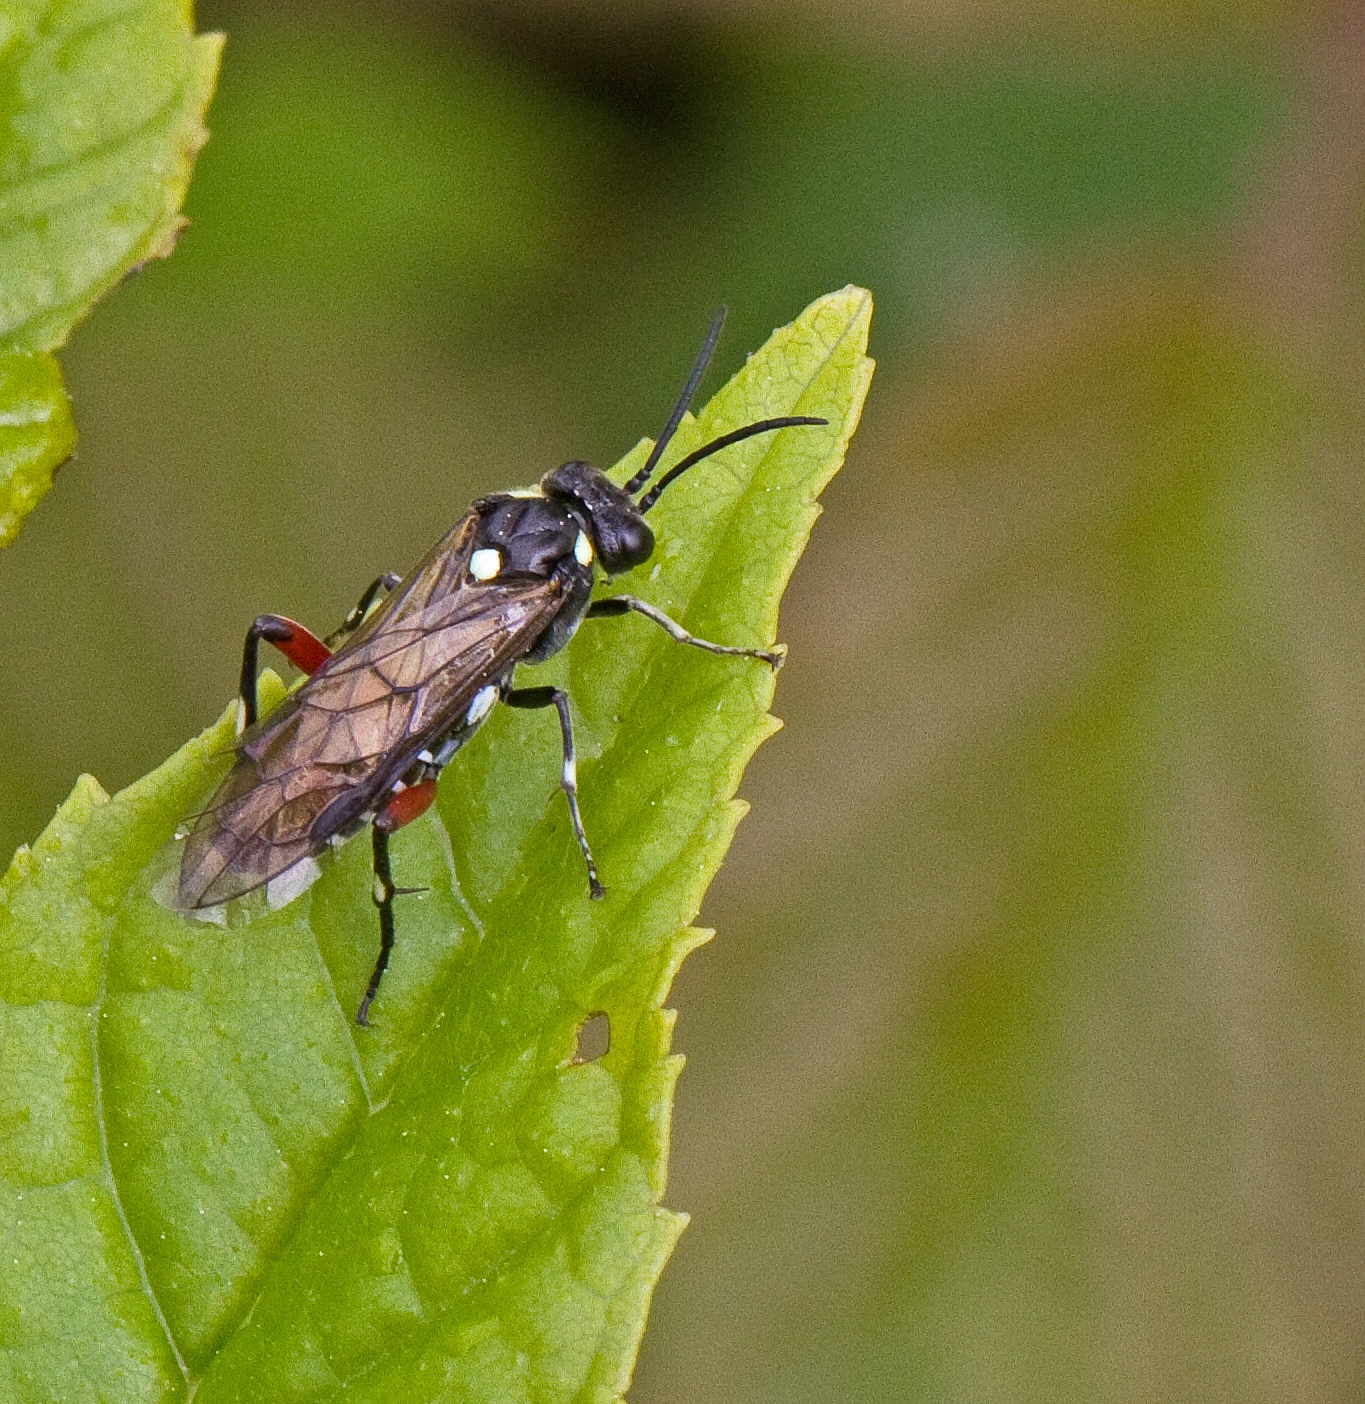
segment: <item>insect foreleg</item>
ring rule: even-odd
[[[374,883],[372,898],[379,914],[380,928],[380,950],[365,993],[355,1015],[357,1026],[368,1027],[368,1011],[375,997],[388,963],[395,939],[393,908],[393,898],[423,889],[401,889],[394,886],[390,866],[388,844],[389,835],[419,817],[435,799],[436,779],[430,778],[396,792],[377,813],[372,825]]]
[[[256,683],[258,644],[261,638],[272,644],[303,672],[310,675],[331,655],[331,650],[305,627],[285,617],[276,615],[261,615],[250,626],[245,639],[240,682],[240,693],[243,709],[243,729],[254,725],[258,716],[257,688]]]
[[[560,784],[566,795],[573,831],[587,867],[591,898],[600,900],[606,893],[600,882],[583,826],[578,804],[576,765],[568,695],[559,688],[547,687],[508,689],[502,693],[502,700],[509,705],[522,708],[540,708],[553,705],[558,713],[562,732],[563,755]]]
[[[718,655],[742,656],[764,661],[775,670],[781,667],[786,653],[785,646],[779,646],[770,652],[716,644],[692,635],[662,611],[635,597],[623,595],[594,601],[587,610],[587,618],[619,617],[633,610],[660,626],[676,641]]]
[[[335,648],[338,643],[357,628],[364,620],[370,609],[380,594],[391,592],[401,581],[401,577],[394,572],[387,572],[374,579],[362,594],[356,605],[348,614],[339,628],[327,637],[325,641],[329,647]]]

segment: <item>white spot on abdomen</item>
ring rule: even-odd
[[[488,685],[478,690],[471,702],[466,717],[466,724],[472,727],[481,722],[491,709],[498,697],[498,688],[494,685]]]

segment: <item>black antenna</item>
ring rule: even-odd
[[[633,494],[647,482],[676,431],[694,396],[716,346],[727,315],[727,309],[723,304],[716,313],[680,395],[662,432],[656,441],[644,465],[624,486],[624,491]]]
[[[638,502],[641,513],[647,512],[667,487],[682,474],[697,463],[728,446],[759,434],[793,426],[810,425],[828,425],[828,419],[806,416],[791,416],[759,421],[729,432],[690,454],[669,470]]]

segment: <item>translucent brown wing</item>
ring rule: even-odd
[[[177,904],[185,910],[213,906],[253,890],[328,846],[330,839],[376,808],[421,752],[459,724],[479,688],[501,679],[550,623],[562,603],[562,586],[556,578],[525,577],[481,584],[468,581],[465,569],[473,533],[472,513],[438,545],[370,618],[310,677],[239,744],[237,762],[193,827],[182,855]]]

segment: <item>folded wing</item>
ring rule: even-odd
[[[477,691],[502,679],[555,617],[563,595],[557,578],[526,577],[451,586],[451,555],[438,547],[338,651],[239,743],[237,762],[193,827],[182,856],[177,904],[186,910],[216,905],[251,891],[327,847],[330,839],[376,808],[423,751],[460,726]]]

